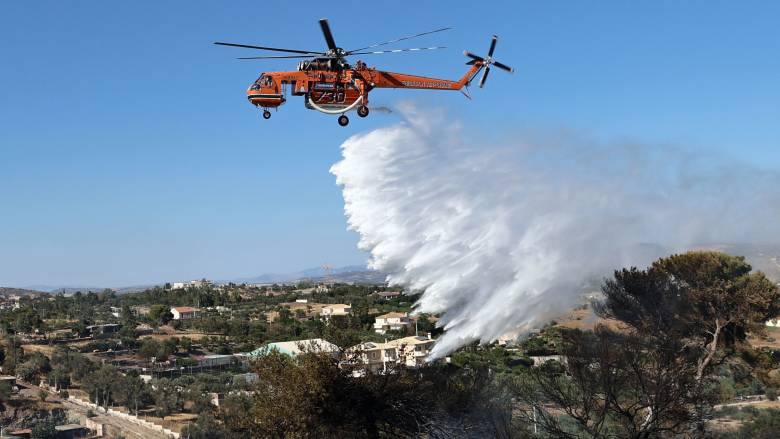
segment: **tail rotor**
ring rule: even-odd
[[[465,50],[463,54],[472,59],[466,64],[472,65],[478,62],[482,63],[484,70],[479,82],[479,86],[481,89],[484,85],[491,69],[491,65],[513,74],[514,69],[493,59],[493,53],[494,53],[498,37],[494,35],[491,41],[488,53],[486,57],[481,57]]]

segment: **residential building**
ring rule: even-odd
[[[351,305],[341,304],[332,304],[324,306],[321,310],[320,314],[323,318],[327,319],[334,316],[346,316],[351,314]]]
[[[136,306],[132,306],[131,309],[133,313],[137,316],[148,316],[150,312],[150,306],[138,305]]]
[[[357,357],[352,360],[357,360],[366,366],[366,370],[373,373],[384,372],[389,368],[397,364],[399,359],[397,346],[387,343],[365,342],[348,349],[350,350],[347,352]]]
[[[103,324],[99,325],[92,325],[85,327],[89,335],[93,337],[98,337],[115,333],[121,329],[121,325],[117,324]]]
[[[374,329],[377,334],[384,334],[389,331],[403,331],[410,327],[411,323],[408,313],[392,312],[375,317]]]
[[[396,291],[386,291],[384,292],[376,292],[375,294],[379,299],[384,300],[389,300],[400,296],[402,292]]]
[[[424,366],[429,355],[436,341],[429,336],[411,336],[389,341],[385,344],[397,348],[398,363],[411,368]]]
[[[212,281],[204,279],[199,280],[195,280],[183,282],[175,282],[171,284],[171,289],[176,290],[176,289],[195,288],[210,287],[214,285]]]
[[[196,318],[199,311],[198,309],[192,307],[184,306],[182,307],[172,307],[171,311],[174,320],[184,320]]]
[[[297,299],[296,302],[284,302],[279,305],[288,309],[292,312],[293,317],[299,320],[309,320],[317,316],[321,315],[321,311],[323,307],[327,306],[326,304],[311,302],[300,302],[297,300],[307,300],[305,299]]]
[[[770,327],[780,327],[780,318],[774,318],[776,319],[771,319],[766,321],[765,324],[765,326]]]

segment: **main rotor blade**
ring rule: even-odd
[[[490,70],[490,68],[491,67],[487,66],[484,71],[479,83],[479,87],[482,88],[483,88],[484,85]]]
[[[509,72],[509,73],[513,73],[514,71],[514,69],[506,65],[496,61],[493,61],[493,65],[499,68]]]
[[[239,44],[219,42],[214,42],[215,45],[219,45],[237,47],[256,49],[263,50],[285,52],[291,53],[310,54],[321,54],[322,52],[307,51],[303,50],[288,49],[267,47],[250,45]]]
[[[402,41],[426,35],[444,31],[453,29],[450,26],[445,28],[438,29],[431,31],[425,32],[413,35],[401,37],[396,39],[374,44],[364,47],[356,49],[352,49],[346,53],[349,54],[371,48],[378,47]]]
[[[497,37],[498,36],[494,35],[491,41],[490,48],[489,47],[488,57],[490,57],[493,55],[496,45],[497,41]]]
[[[419,51],[428,50],[443,49],[447,48],[443,46],[433,46],[435,47],[412,48],[400,49],[379,51],[359,52],[351,52],[347,54],[350,55],[374,54],[394,53],[404,52]]]
[[[292,55],[290,56],[269,56],[247,57],[240,57],[235,59],[245,60],[258,59],[306,59],[313,58],[317,55],[311,55],[307,56],[303,55]]]
[[[319,22],[323,33],[326,40],[327,45],[330,50],[335,50],[337,47],[328,23],[327,19],[320,19]]]
[[[466,51],[464,51],[464,55],[468,57],[474,59],[472,60],[484,61],[484,58],[476,55],[470,52]]]

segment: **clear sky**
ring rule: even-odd
[[[376,114],[339,128],[335,118],[304,109],[302,99],[293,97],[267,122],[247,103],[244,91],[261,71],[293,70],[297,61],[237,61],[234,57],[260,55],[252,50],[212,46],[214,40],[315,50],[326,47],[316,20],[327,16],[339,46],[354,48],[408,34],[452,25],[454,30],[407,42],[396,47],[442,44],[450,48],[433,53],[365,56],[364,60],[383,69],[458,79],[466,67],[462,49],[484,54],[493,32],[500,36],[495,58],[516,68],[514,76],[495,70],[484,90],[473,90],[473,102],[456,92],[384,91],[372,93],[372,105],[390,105],[408,99],[431,108],[444,108],[454,121],[506,135],[520,129],[574,129],[602,142],[623,139],[690,145],[776,169],[780,162],[780,3],[765,1],[644,1],[370,2],[28,1],[2,3],[0,14],[0,286],[55,285],[117,286],[204,277],[221,279],[291,271],[327,263],[335,266],[365,262],[366,256],[356,249],[357,235],[347,231],[340,191],[327,169],[339,158],[339,146],[349,135],[398,121],[395,115]]]

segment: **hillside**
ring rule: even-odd
[[[36,295],[42,295],[47,293],[41,291],[28,289],[7,287],[0,287],[0,295],[7,296],[11,296],[15,295],[19,296]]]

